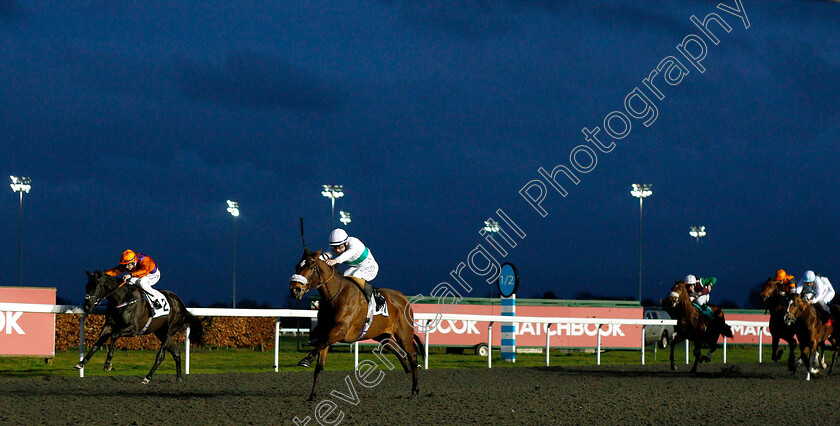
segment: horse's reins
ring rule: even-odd
[[[93,308],[97,307],[98,306],[105,300],[109,297],[120,288],[128,282],[127,280],[126,280],[112,290],[107,293],[94,304]]]
[[[298,282],[302,283],[306,285],[306,291],[303,293],[308,293],[309,291],[318,289],[331,280],[332,280],[335,275],[337,268],[334,266],[331,267],[332,274],[325,280],[323,278],[317,265],[318,259],[314,257],[313,261],[315,262],[313,266],[315,272],[318,276],[319,284],[313,287],[307,278],[295,273],[292,277],[292,281]],[[343,282],[339,289],[327,302],[333,301],[341,292],[345,286]]]

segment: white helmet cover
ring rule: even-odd
[[[811,270],[807,270],[803,278],[804,283],[805,282],[810,283],[814,282],[816,277],[814,272]]]
[[[690,284],[692,285],[697,283],[697,278],[693,275],[687,275],[685,279],[686,284]]]
[[[337,228],[331,232],[329,236],[329,244],[332,246],[337,246],[342,244],[346,242],[348,238],[347,232],[340,228]]]

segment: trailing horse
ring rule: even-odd
[[[789,371],[795,372],[796,368],[795,355],[797,344],[794,327],[785,323],[785,317],[790,295],[784,290],[784,281],[768,279],[763,286],[760,296],[770,313],[769,328],[772,338],[772,353],[771,357],[773,361],[778,361],[781,357],[784,350],[778,348],[780,339],[785,340],[789,345],[788,366]]]
[[[417,353],[423,353],[423,343],[415,333],[413,313],[406,297],[400,292],[390,289],[378,289],[387,302],[388,316],[374,315],[368,329],[364,332],[368,309],[368,304],[362,292],[354,282],[340,273],[335,266],[328,266],[322,259],[320,250],[314,253],[304,248],[303,255],[295,268],[296,272],[291,281],[289,289],[292,296],[299,300],[312,289],[317,290],[321,298],[318,313],[318,322],[313,332],[314,349],[298,364],[307,368],[317,355],[313,384],[309,400],[314,400],[319,380],[330,346],[339,342],[351,343],[365,339],[373,339],[380,342],[379,350],[386,349],[395,354],[401,363],[406,373],[412,372],[412,384],[411,397],[419,394]]]
[[[147,384],[152,378],[156,370],[165,358],[165,351],[169,351],[176,363],[176,381],[182,382],[180,349],[174,342],[174,338],[189,323],[192,331],[191,338],[201,346],[203,334],[201,323],[198,318],[189,313],[180,298],[172,292],[160,291],[168,300],[170,307],[170,314],[152,319],[153,312],[146,302],[145,295],[137,286],[126,284],[121,278],[110,276],[99,271],[92,272],[87,272],[88,280],[83,310],[87,315],[103,301],[108,300],[105,316],[105,323],[97,340],[88,353],[74,368],[81,369],[102,346],[111,338],[104,367],[104,371],[110,371],[112,367],[111,362],[116,341],[119,337],[130,337],[153,333],[162,342],[154,363],[149,373],[143,378],[142,383]]]
[[[686,340],[694,342],[693,354],[695,358],[694,363],[690,371],[692,374],[696,373],[698,362],[711,362],[711,355],[717,348],[717,343],[719,336],[733,337],[731,329],[725,322],[723,313],[717,306],[709,305],[715,315],[714,319],[708,320],[690,300],[684,281],[678,280],[672,288],[664,307],[673,319],[677,320],[674,339],[671,344],[670,359],[671,370],[676,370],[676,364],[674,358],[674,349],[677,343]],[[701,357],[701,350],[704,345],[709,348],[709,352]]]
[[[825,349],[824,344],[825,340],[831,342],[834,352],[828,374],[831,375],[837,356],[838,331],[832,324],[824,324],[820,319],[815,307],[800,295],[796,295],[789,302],[784,320],[787,325],[793,327],[800,344],[800,357],[807,370],[806,380],[810,380],[810,375],[818,373],[820,364],[825,368],[824,357]],[[829,305],[831,310],[831,316],[836,319],[840,317],[837,305]],[[818,360],[818,354],[822,352],[822,361]],[[822,351],[817,350],[822,347]]]

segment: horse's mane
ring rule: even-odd
[[[109,280],[114,281],[120,280],[121,279],[115,276],[111,276],[107,274],[103,271],[98,270],[94,270],[92,274],[90,275],[96,278],[101,278],[99,277],[105,278]]]

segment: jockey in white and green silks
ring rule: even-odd
[[[331,232],[329,239],[329,243],[332,248],[330,252],[324,253],[327,258],[326,263],[330,266],[338,264],[344,264],[349,266],[344,272],[344,276],[351,276],[363,279],[368,282],[372,281],[378,273],[379,267],[371,252],[358,238],[350,237],[343,229],[337,228]]]

